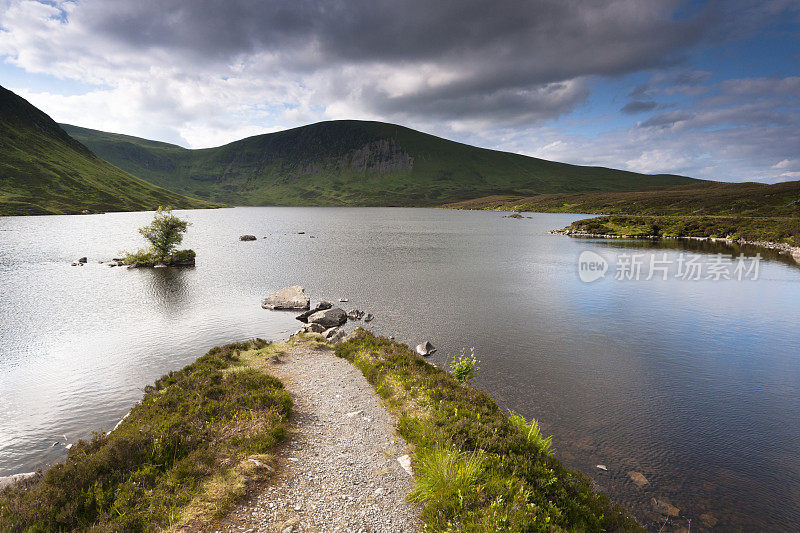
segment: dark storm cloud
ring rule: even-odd
[[[651,101],[632,101],[621,108],[621,112],[628,114],[636,114],[653,110],[658,106],[657,102]]]
[[[375,113],[433,113],[441,117],[466,118],[497,113],[497,117],[544,118],[569,110],[588,93],[584,79],[596,75],[616,75],[675,62],[686,48],[697,42],[714,20],[703,12],[678,21],[673,16],[678,0],[552,0],[493,2],[469,0],[386,2],[381,0],[264,2],[241,0],[221,2],[209,0],[186,2],[146,0],[139,2],[84,2],[75,14],[90,30],[139,49],[178,55],[187,62],[228,64],[239,62],[247,68],[303,74],[359,67],[365,83],[355,84],[359,96]],[[371,66],[424,71],[419,82],[398,95],[370,80]],[[353,92],[354,83],[342,80],[337,84]]]

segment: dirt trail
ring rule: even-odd
[[[414,481],[397,459],[408,453],[407,444],[394,430],[395,422],[382,405],[378,396],[359,370],[347,361],[336,357],[331,349],[318,349],[311,343],[299,342],[286,353],[270,363],[269,371],[283,382],[294,402],[289,441],[278,450],[278,472],[263,490],[231,513],[211,532],[315,532],[319,531],[412,532],[420,531],[419,508],[407,502],[406,497]]]

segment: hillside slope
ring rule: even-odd
[[[638,191],[571,194],[545,194],[528,197],[506,197],[498,196],[479,198],[447,205],[454,208],[511,210],[516,211],[670,216],[737,216],[760,217],[800,217],[800,180],[775,184],[704,182],[681,186],[657,188]]]
[[[151,182],[180,193],[240,205],[369,205],[430,206],[493,194],[532,195],[542,193],[634,190],[650,187],[696,183],[692,178],[669,175],[652,176],[605,168],[576,166],[465,145],[392,124],[377,122],[347,120],[323,122],[280,132],[251,137],[216,148],[192,150],[173,145],[66,125],[64,129],[99,155],[123,169]]]
[[[123,211],[156,209],[159,205],[169,205],[176,208],[198,208],[211,206],[206,202],[188,198],[143,181],[97,157],[86,147],[68,135],[47,115],[11,91],[0,86],[0,215],[60,214],[79,213],[84,210],[95,211]]]

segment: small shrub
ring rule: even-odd
[[[436,512],[452,516],[464,509],[471,502],[475,500],[480,490],[479,481],[483,472],[483,455],[479,452],[466,453],[455,449],[449,449],[439,446],[422,451],[417,459],[416,466],[417,481],[410,495],[410,500],[418,502],[436,502]]]
[[[528,423],[523,416],[509,409],[508,419],[511,423],[526,436],[526,440],[538,448],[543,454],[552,455],[551,444],[552,446],[552,436],[543,438],[540,432],[540,428],[537,420],[533,418]]]
[[[458,356],[454,356],[450,366],[450,372],[457,380],[463,384],[470,384],[477,374],[480,368],[476,359],[473,346],[470,350],[470,355],[466,356],[466,351],[462,348],[460,353]]]
[[[156,257],[152,254],[146,250],[140,249],[135,252],[125,252],[124,262],[129,265],[146,263],[150,263],[156,261]]]

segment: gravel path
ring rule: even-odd
[[[420,532],[419,508],[407,502],[406,497],[412,486],[412,477],[397,460],[408,452],[406,442],[394,432],[395,422],[380,403],[380,399],[358,369],[346,360],[337,358],[330,349],[320,350],[299,342],[292,350],[270,365],[270,371],[284,383],[294,402],[289,441],[278,450],[278,472],[263,491],[235,510],[210,531],[231,532],[321,532],[325,531],[388,532]]]

